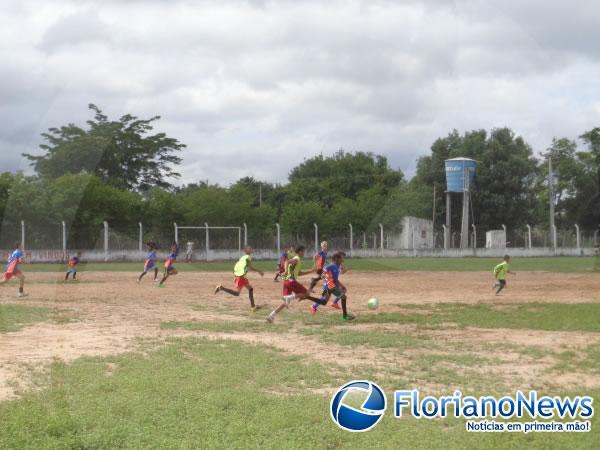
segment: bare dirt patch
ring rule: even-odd
[[[245,293],[238,298],[221,294],[214,296],[211,291],[217,283],[233,284],[230,273],[183,273],[169,280],[165,289],[159,289],[148,279],[138,286],[135,273],[84,272],[80,274],[81,283],[60,284],[58,274],[28,273],[28,289],[31,296],[22,302],[27,304],[59,308],[77,320],[65,323],[38,323],[14,333],[0,334],[0,400],[10,398],[15,394],[14,380],[21,376],[18,367],[31,364],[42,366],[56,359],[68,361],[84,356],[110,355],[135,349],[139,338],[165,339],[172,336],[189,335],[234,339],[273,346],[287,352],[324,362],[334,361],[341,366],[363,363],[401,366],[406,363],[400,352],[388,351],[383,352],[362,346],[348,348],[321,342],[315,337],[302,335],[291,330],[287,333],[270,333],[265,323],[265,332],[210,333],[160,329],[160,323],[167,321],[201,321],[244,322],[250,314]],[[368,329],[373,325],[360,325],[360,314],[377,314],[366,309],[366,299],[375,296],[380,300],[380,312],[419,312],[406,306],[410,304],[430,304],[446,302],[519,304],[533,302],[573,303],[578,302],[600,302],[597,275],[537,273],[533,272],[523,273],[511,279],[505,295],[499,299],[492,294],[490,273],[410,272],[349,272],[343,279],[349,290],[350,309],[359,315],[359,326]],[[577,347],[600,341],[599,334],[510,330],[450,329],[433,332],[435,339],[471,343],[508,343],[528,345]],[[281,286],[268,276],[261,278],[251,274],[257,300],[266,307],[256,314],[265,315],[280,302]],[[9,288],[0,291],[0,303],[14,303],[13,291]],[[519,360],[514,360],[513,369],[527,377],[531,367],[518,368]],[[380,330],[393,329],[396,324],[375,325]],[[413,328],[409,325],[397,325],[409,334]],[[305,303],[294,307],[306,311],[309,305]]]

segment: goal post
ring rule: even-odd
[[[175,236],[175,240],[179,246],[180,242],[180,237],[183,230],[205,230],[205,237],[204,248],[206,256],[206,261],[210,260],[211,253],[210,236],[210,230],[230,230],[233,232],[237,231],[237,246],[238,256],[241,256],[243,243],[242,238],[242,227],[236,226],[210,226],[206,223],[202,226],[180,226],[176,223],[174,224]],[[235,249],[227,249],[231,251]]]

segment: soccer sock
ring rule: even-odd
[[[155,280],[158,278],[158,269],[155,269],[154,281]]]
[[[323,298],[319,298],[311,296],[308,296],[307,298],[317,304],[321,305],[325,305],[327,302],[327,300]]]
[[[69,272],[67,272],[65,277],[65,281],[68,280],[69,276]]]
[[[220,290],[234,296],[239,296],[239,292],[232,289],[227,288],[223,287],[221,287]]]
[[[251,307],[255,308],[255,305],[253,293],[253,288],[250,288],[248,292],[249,296],[250,303]]]
[[[276,273],[275,278],[274,276],[274,281],[277,281],[280,275],[279,273]]]
[[[342,309],[343,316],[347,316],[347,308],[346,299],[347,299],[345,295],[344,295],[341,297]]]
[[[23,287],[19,287],[19,293],[23,293]]]
[[[77,274],[78,273],[73,273],[73,279],[76,280]]]
[[[340,300],[340,297],[336,297],[332,303],[333,304],[338,304]]]
[[[500,293],[500,291],[502,291],[504,287],[504,285],[503,284],[499,284],[499,288],[497,289],[496,294]]]

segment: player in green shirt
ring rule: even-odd
[[[506,286],[506,274],[517,274],[514,272],[510,271],[509,266],[511,259],[510,255],[505,255],[503,262],[495,266],[493,273],[496,280],[493,286],[493,289],[497,289],[495,294],[498,295]]]
[[[254,290],[247,277],[247,273],[250,271],[258,272],[262,277],[264,273],[252,265],[252,259],[253,247],[247,246],[244,250],[245,254],[241,257],[235,265],[233,270],[235,278],[234,282],[235,284],[235,289],[226,288],[221,285],[217,285],[214,293],[216,294],[222,291],[234,296],[239,296],[243,288],[249,289],[248,290],[250,305],[253,312],[261,308],[255,305],[253,291]]]

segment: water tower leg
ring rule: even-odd
[[[446,192],[446,231],[445,229],[446,236],[445,241],[444,239],[445,244],[445,248],[447,249],[451,247],[450,239],[451,233],[451,196],[450,192]]]

